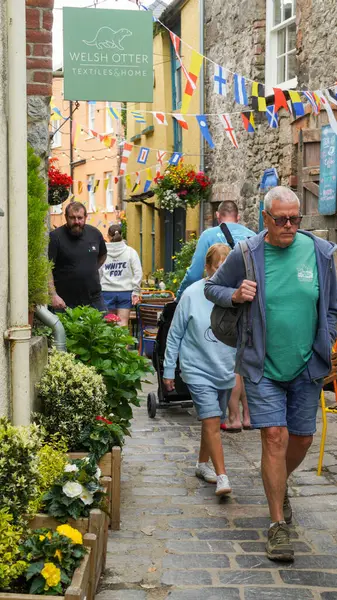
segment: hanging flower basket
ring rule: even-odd
[[[166,170],[163,175],[155,179],[157,185],[153,190],[157,196],[160,207],[169,211],[173,212],[175,208],[181,207],[187,209],[187,207],[194,207],[209,196],[211,187],[211,182],[204,172],[196,172],[192,165],[185,165],[181,162],[176,166],[170,165]]]
[[[48,193],[48,201],[49,205],[58,205],[64,202],[68,198],[69,194],[69,189],[63,186],[49,186]]]
[[[48,181],[48,201],[49,205],[57,205],[63,203],[68,197],[70,188],[73,182],[72,178],[66,174],[62,172],[53,164],[59,160],[56,158],[52,158],[49,160]]]

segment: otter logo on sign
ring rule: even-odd
[[[95,38],[91,41],[82,40],[86,45],[91,46],[95,46],[99,50],[106,48],[124,50],[124,48],[121,44],[124,38],[132,35],[132,32],[130,30],[123,28],[117,31],[115,31],[109,27],[105,26],[99,29],[96,34]]]

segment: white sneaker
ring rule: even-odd
[[[197,462],[195,472],[196,476],[204,480],[209,483],[217,483],[217,476],[215,471],[213,465],[212,465],[208,463],[201,463]]]
[[[215,494],[218,496],[225,495],[231,493],[231,488],[229,480],[227,476],[228,475],[223,474],[218,476],[217,475],[217,479],[216,483],[217,483]]]

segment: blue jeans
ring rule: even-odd
[[[285,382],[280,382],[263,377],[258,384],[252,383],[249,379],[244,378],[245,387],[249,408],[252,428],[287,427],[289,432],[294,435],[305,436],[313,435],[316,430],[316,417],[320,395],[323,383],[323,379],[311,381],[307,367],[295,379]]]
[[[199,384],[188,384],[187,385],[191,395],[199,420],[215,417],[225,418],[228,402],[233,388],[225,389],[220,389],[220,390],[210,386]]]

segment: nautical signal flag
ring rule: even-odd
[[[252,85],[252,92],[251,90],[252,98],[252,107],[253,109],[261,112],[265,112],[266,110],[265,88],[263,84],[257,82],[253,82]]]
[[[114,179],[114,183],[117,184],[118,184],[119,180],[119,176],[115,176]]]
[[[278,114],[275,110],[275,105],[271,105],[266,107],[266,114],[269,125],[272,128],[278,128]]]
[[[137,123],[146,123],[146,119],[144,117],[142,113],[135,111],[131,111],[131,115],[132,114],[134,118]]]
[[[191,62],[188,75],[189,75],[188,81],[187,81],[182,101],[182,106],[181,110],[184,115],[187,112],[191,99],[196,88],[196,85],[202,64],[203,64],[203,56],[194,50],[192,52]]]
[[[131,176],[130,175],[126,175],[125,177],[125,181],[127,189],[130,191],[132,188],[131,180]]]
[[[247,106],[249,104],[248,99],[246,88],[245,78],[242,76],[235,73],[234,76],[234,94],[235,102],[238,104],[245,105]]]
[[[179,124],[183,129],[188,130],[188,124],[184,118],[182,114],[177,113],[173,113],[172,116]]]
[[[181,39],[175,34],[171,31],[170,32],[170,36],[176,55],[181,67],[182,71],[187,79],[191,84],[192,85],[193,85],[193,81],[192,80],[190,81],[190,78],[186,68],[183,63],[181,57],[179,53],[180,51],[180,47]]]
[[[166,151],[157,150],[157,162],[161,165],[163,165],[163,160],[166,154]]]
[[[216,64],[215,66],[214,73],[214,93],[216,93],[225,97],[227,96],[227,71],[222,67]]]
[[[151,148],[141,147],[139,153],[137,160],[138,163],[142,164],[146,164],[149,155],[150,149]]]
[[[337,135],[337,122],[332,109],[328,101],[324,95],[321,90],[317,90],[316,93],[319,99],[321,106],[326,110],[330,125],[334,133]]]
[[[246,112],[241,113],[241,117],[242,121],[244,127],[247,132],[251,133],[255,132],[255,125],[254,116],[253,112],[246,111]]]
[[[314,92],[306,91],[302,91],[303,95],[307,98],[312,107],[314,114],[318,114],[320,110],[320,102],[318,96]]]
[[[278,112],[280,108],[284,108],[285,110],[289,111],[289,109],[285,95],[283,91],[279,88],[273,88],[274,94],[274,109],[276,114]]]
[[[107,109],[111,117],[112,117],[116,120],[119,120],[120,118],[120,114],[118,110],[110,106]]]
[[[122,155],[120,167],[120,175],[124,175],[129,158],[129,156],[132,150],[133,146],[134,145],[127,142],[124,142]]]
[[[157,112],[153,111],[153,114],[156,119],[158,124],[167,126],[168,124],[165,113],[161,112]]]
[[[300,94],[296,91],[293,91],[289,90],[288,92],[290,99],[292,111],[295,118],[302,116],[306,113],[305,112],[304,106],[301,100]]]
[[[176,152],[174,152],[171,156],[169,160],[169,164],[176,166],[179,162],[182,156],[182,153]]]
[[[96,192],[99,186],[100,182],[100,180],[96,180],[94,186],[94,192]]]
[[[83,190],[83,183],[82,181],[78,181],[78,194],[81,194]]]
[[[116,141],[116,138],[114,138],[109,135],[104,135],[102,140],[104,144],[107,148],[112,148]]]
[[[52,121],[61,119],[65,119],[64,118],[59,109],[55,106],[51,106],[51,115],[50,120]]]
[[[208,128],[206,116],[204,115],[196,115],[196,118],[198,122],[200,129],[201,132],[204,138],[212,149],[215,147],[215,146]]]
[[[78,143],[79,137],[81,133],[81,126],[78,124],[73,120],[72,121],[72,141],[73,147],[75,147],[76,148]]]
[[[144,192],[147,192],[151,186],[152,182],[152,173],[151,168],[147,168],[146,171],[146,179],[144,187]]]
[[[238,143],[235,132],[232,126],[229,114],[222,114],[220,115],[219,116],[220,120],[224,127],[227,136],[235,148],[238,148]]]
[[[104,189],[107,190],[109,186],[110,178],[108,177],[109,178],[105,178],[104,181]]]
[[[136,171],[135,176],[136,174],[135,181],[134,185],[132,189],[132,193],[136,191],[140,186],[141,176],[139,172],[137,172]]]

